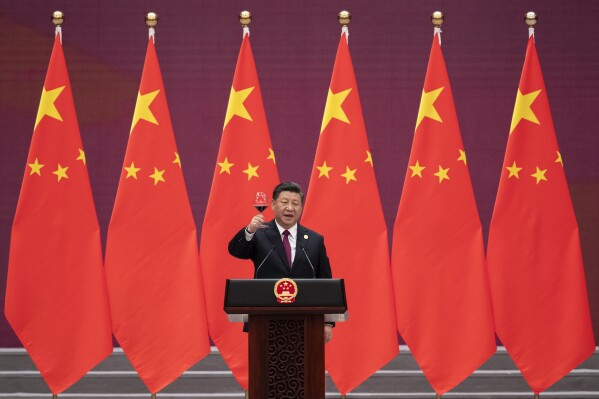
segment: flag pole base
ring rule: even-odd
[[[52,397],[52,399],[58,399],[58,395],[57,394],[53,394]]]
[[[436,395],[436,399],[441,399],[442,395],[437,393]]]
[[[539,399],[540,397],[538,393],[535,393],[534,395],[534,399]]]
[[[156,399],[157,397],[155,393],[152,393],[150,399]]]

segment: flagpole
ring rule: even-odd
[[[442,32],[441,27],[444,21],[444,14],[440,11],[436,11],[432,13],[431,17],[431,21],[434,26],[434,34],[438,34],[439,45],[441,45],[441,34]]]
[[[148,30],[149,38],[152,38],[154,43],[155,43],[155,31],[154,27],[157,25],[158,21],[158,16],[156,13],[152,12],[148,12],[145,17],[145,21],[147,26],[148,26]]]
[[[242,37],[246,36],[247,33],[248,37],[250,33],[249,28],[249,24],[250,24],[252,20],[252,16],[251,12],[247,10],[242,10],[239,16],[239,20],[241,24],[242,28]]]
[[[343,10],[338,13],[338,22],[342,25],[342,29],[341,34],[345,33],[346,34],[346,38],[347,44],[349,39],[349,35],[348,24],[349,24],[351,20],[351,16],[350,12],[346,10]]]
[[[533,37],[534,40],[534,27],[538,21],[538,18],[536,13],[532,11],[530,11],[525,14],[525,23],[528,25],[529,37]]]

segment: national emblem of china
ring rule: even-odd
[[[293,303],[298,292],[298,288],[296,283],[292,280],[287,278],[282,278],[275,283],[274,289],[274,293],[277,299],[277,303]]]

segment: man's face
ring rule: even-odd
[[[279,194],[277,199],[272,201],[271,206],[274,212],[276,221],[283,227],[287,229],[296,224],[302,212],[302,202],[300,194],[294,192],[284,191]]]

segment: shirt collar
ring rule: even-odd
[[[293,238],[297,237],[297,231],[298,225],[297,223],[288,229],[283,228],[275,219],[275,223],[279,231],[279,234],[282,235],[285,230],[288,230],[290,234]]]

